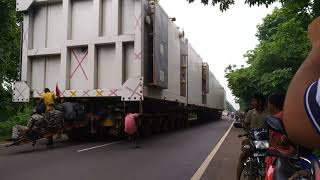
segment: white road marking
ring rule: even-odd
[[[233,125],[233,122],[231,125],[224,135],[217,144],[212,151],[204,161],[196,172],[191,179],[192,180],[200,180],[207,168],[210,163],[215,155],[217,153],[221,146],[224,141],[229,133]]]
[[[77,150],[78,153],[91,150],[104,147],[112,145],[117,144],[123,141],[118,141],[116,142],[110,143],[101,145],[88,148],[79,150]]]

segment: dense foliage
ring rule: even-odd
[[[17,19],[15,11],[15,1],[9,0],[2,0],[0,3],[0,22],[1,26],[0,31],[1,36],[0,37],[0,84],[1,82],[0,91],[0,101],[1,105],[0,108],[0,112],[8,114],[6,113],[13,111],[14,107],[10,106],[10,99],[11,95],[10,94],[11,84],[10,84],[13,80],[17,79],[19,66],[20,38],[20,29],[17,23]]]
[[[236,110],[235,109],[230,102],[227,101],[226,104],[226,110],[230,112],[235,112]]]
[[[15,104],[11,102],[11,91],[12,87],[11,85],[13,81],[19,78],[19,72],[20,50],[20,28],[19,23],[21,19],[19,15],[15,10],[15,1],[11,0],[0,0],[0,22],[1,26],[0,31],[1,36],[0,37],[0,136],[8,135],[11,129],[14,124],[24,124],[27,118],[30,113],[30,108],[28,104]]]
[[[226,69],[226,76],[228,80],[228,85],[238,100],[242,109],[246,109],[249,104],[250,98],[254,92],[260,92],[267,95],[275,91],[280,91],[285,92],[294,74],[308,54],[311,47],[307,37],[307,28],[313,17],[312,13],[307,9],[298,12],[290,6],[284,6],[280,9],[275,9],[273,13],[264,18],[263,23],[257,26],[258,31],[256,35],[259,40],[259,43],[255,49],[248,51],[245,57],[247,60],[248,67],[236,68],[238,67],[230,65]]]
[[[247,4],[250,6],[261,6],[263,5],[267,7],[272,4],[276,2],[278,2],[286,6],[295,11],[301,11],[308,10],[312,11],[313,15],[318,16],[320,15],[320,2],[315,0],[245,0],[245,4]],[[218,5],[221,11],[224,11],[230,8],[231,5],[236,4],[234,3],[238,0],[197,0],[206,5],[210,4],[214,5],[212,6]],[[190,3],[197,1],[195,0],[186,0]]]
[[[268,6],[276,2],[282,3],[282,8],[274,10],[273,13],[264,18],[263,24],[257,26],[258,31],[256,35],[259,41],[259,43],[255,49],[247,52],[244,56],[247,60],[248,67],[237,67],[234,65],[229,65],[226,69],[226,77],[228,80],[228,86],[236,97],[238,102],[243,110],[247,108],[251,97],[254,92],[262,92],[265,96],[274,91],[286,91],[291,79],[296,71],[307,55],[310,47],[307,37],[307,27],[313,18],[320,16],[320,1],[308,0],[245,0],[244,3],[250,6],[259,5]],[[235,0],[198,0],[206,5],[210,4],[214,5],[218,5],[221,11],[225,11],[237,1]],[[197,0],[186,0],[191,3]]]

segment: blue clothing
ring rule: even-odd
[[[315,81],[317,82],[312,83],[307,89],[305,93],[304,100],[305,110],[309,118],[315,129],[318,133],[320,136],[320,85],[319,81]]]

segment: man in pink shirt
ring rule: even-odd
[[[129,110],[125,118],[125,128],[124,130],[129,136],[130,141],[135,140],[136,144],[135,148],[139,148],[138,143],[138,124],[139,116],[141,116],[137,113],[133,113],[134,111]]]
[[[128,113],[125,118],[125,132],[129,135],[133,135],[137,133],[137,122],[136,122],[139,116],[139,114],[135,113]]]

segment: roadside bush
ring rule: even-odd
[[[16,110],[19,112],[17,114],[10,117],[7,120],[0,122],[0,139],[2,139],[10,136],[11,134],[12,128],[13,126],[18,124],[21,125],[26,125],[32,111],[32,105],[28,104],[21,107],[20,111]]]

